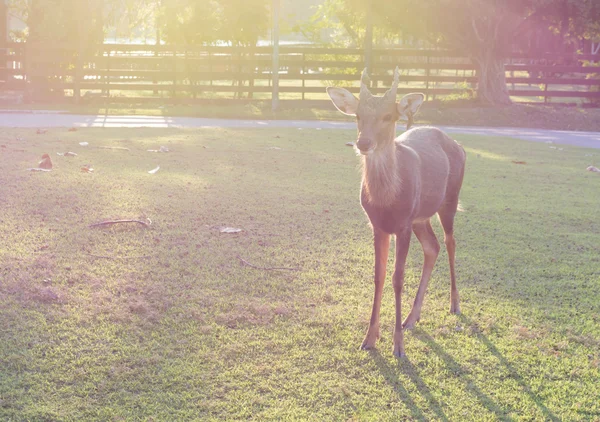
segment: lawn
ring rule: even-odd
[[[391,420],[600,420],[600,222],[598,211],[600,175],[585,170],[589,164],[600,166],[600,150],[566,149],[502,138],[457,135],[469,154],[461,201],[465,211],[456,216],[457,268],[463,315],[449,315],[449,276],[445,250],[438,257],[419,326],[405,335],[407,359],[392,357],[393,291],[388,274],[382,310],[382,338],[376,351],[358,351],[367,326],[372,298],[372,252],[370,228],[358,202],[359,175],[355,153],[343,143],[353,139],[353,132],[286,129],[266,130],[87,129],[71,132],[59,128],[40,135],[30,130],[6,129],[0,139],[0,421],[163,420]],[[405,315],[416,291],[423,256],[414,238],[407,265]],[[90,224],[118,218],[151,219],[149,228],[133,222],[91,229]],[[44,152],[51,155],[55,168],[49,173],[29,173]],[[291,270],[268,270],[246,266],[241,259],[257,267],[285,267]],[[220,233],[223,226],[244,229],[238,233]],[[76,158],[55,155],[65,151],[77,152]],[[79,170],[86,163],[95,169],[91,174]],[[164,145],[169,153],[146,152]],[[441,229],[436,220],[433,228],[441,239]]]

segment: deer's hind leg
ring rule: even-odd
[[[442,225],[445,234],[444,239],[446,247],[448,253],[451,283],[450,299],[451,303],[450,308],[450,313],[455,314],[460,314],[459,295],[456,283],[455,264],[455,254],[456,244],[453,232],[454,219],[458,205],[458,198],[455,201],[447,202],[438,212],[439,219]]]
[[[411,311],[403,323],[403,327],[407,329],[412,329],[420,319],[421,311],[422,306],[428,283],[440,250],[440,246],[436,236],[433,230],[429,218],[428,220],[413,223],[412,229],[422,246],[424,255],[424,260],[421,278],[417,293]]]

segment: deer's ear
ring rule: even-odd
[[[399,115],[400,115],[399,120],[408,120],[410,116],[414,116],[417,112],[424,101],[425,97],[423,93],[411,93],[402,97],[400,101],[397,103],[397,107]]]
[[[354,95],[344,88],[328,87],[327,86],[326,90],[333,103],[339,111],[346,115],[350,115],[355,116],[357,110],[359,101]]]

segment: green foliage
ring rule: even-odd
[[[473,100],[475,97],[475,93],[470,83],[466,82],[455,83],[454,89],[458,92],[442,97],[442,102],[465,101]]]
[[[199,0],[195,1],[183,0],[175,0],[164,4],[161,9],[158,19],[163,29],[163,38],[167,43],[178,44],[209,44],[215,42],[218,38],[219,28],[219,10],[217,2],[213,0]]]
[[[103,1],[91,0],[9,0],[8,4],[10,12],[28,24],[28,30],[25,34],[28,41],[40,44],[56,45],[58,43],[75,46],[79,43],[86,45],[92,45],[102,41],[104,37],[104,8],[108,0]]]
[[[386,0],[373,0],[370,4],[372,14],[371,18],[376,28],[382,28],[388,40],[406,39],[409,35],[429,44],[460,52],[474,61],[480,76],[477,92],[478,100],[486,104],[510,104],[511,100],[505,87],[503,60],[525,34],[538,28],[553,29],[566,40],[574,40],[594,33],[598,34],[600,17],[600,7],[598,2],[586,1],[542,0],[504,0],[492,1],[470,0],[425,0],[421,1],[401,0],[390,2]],[[325,28],[333,28],[333,40],[340,44],[339,39],[345,40],[355,46],[361,46],[368,12],[367,3],[354,0],[329,0],[318,9],[306,30],[317,38]]]
[[[359,47],[363,45],[366,31],[365,24],[365,19],[367,11],[365,3],[354,0],[326,0],[321,4],[315,7],[315,11],[309,21],[294,28],[315,44],[322,44],[340,47]],[[375,44],[382,45],[391,43],[397,38],[397,34],[380,24],[381,20],[374,22],[373,37]]]
[[[76,46],[80,43],[87,47],[102,43],[107,28],[116,28],[119,35],[129,35],[135,30],[159,27],[163,31],[162,38],[169,43],[192,44],[210,44],[218,41],[231,43],[235,45],[255,45],[259,37],[265,35],[269,26],[270,9],[268,0],[29,0],[9,0],[9,6],[12,13],[22,19],[28,26],[28,32],[14,35],[31,42],[52,44],[61,43]]]
[[[447,255],[442,250],[431,280],[419,327],[405,335],[407,358],[401,362],[391,356],[394,303],[389,269],[382,305],[382,339],[372,353],[357,350],[367,325],[372,297],[372,246],[370,229],[358,202],[357,156],[343,144],[356,136],[354,131],[203,129],[56,129],[39,136],[32,130],[5,129],[1,135],[0,268],[0,421],[206,420],[211,421],[252,420],[386,420],[596,420],[600,415],[600,293],[597,203],[598,175],[584,170],[590,164],[598,165],[598,151],[569,148],[559,152],[544,145],[503,138],[455,135],[469,154],[461,201],[465,210],[456,217],[457,269],[463,316],[450,315]],[[404,308],[406,314],[418,286],[423,254],[415,238],[407,261]],[[102,229],[88,229],[88,225],[106,218],[151,217],[151,228],[123,225]],[[56,163],[52,173],[29,174],[25,171],[46,151]],[[243,266],[238,256],[259,267],[297,267],[300,271],[267,271]],[[241,227],[246,231],[237,235],[219,234],[219,226]],[[167,155],[145,152],[161,145],[170,147]],[[79,167],[91,162],[95,173],[81,173]],[[55,151],[80,153],[77,157],[57,157]],[[103,146],[128,147],[129,151],[94,148]],[[162,170],[151,176],[147,172],[159,163]],[[433,230],[442,235],[436,220]]]
[[[160,10],[159,21],[164,31],[164,39],[169,43],[198,44],[210,44],[219,41],[224,41],[236,45],[255,45],[259,37],[265,35],[269,26],[270,11],[268,7],[268,0],[172,0],[163,2]]]

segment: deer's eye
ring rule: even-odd
[[[392,117],[392,115],[391,114],[387,114],[383,117],[383,121],[387,122],[391,121]]]

